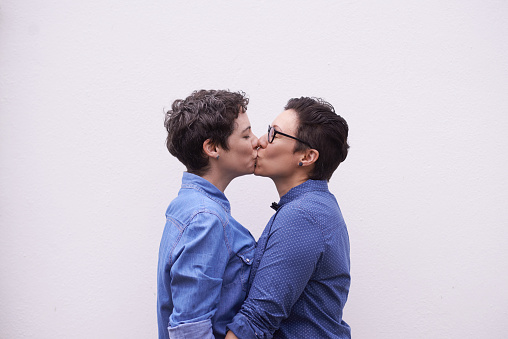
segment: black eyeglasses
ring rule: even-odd
[[[270,143],[272,143],[276,135],[277,134],[278,134],[291,138],[300,142],[312,148],[312,146],[307,142],[290,135],[284,133],[276,130],[271,126],[269,124],[268,129],[268,133],[267,135],[269,144]]]

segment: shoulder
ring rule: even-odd
[[[296,199],[282,206],[277,215],[275,223],[282,227],[286,226],[294,229],[294,226],[303,227],[308,231],[321,232],[326,232],[330,226],[344,223],[340,209],[334,195],[327,191],[312,191],[301,195]]]
[[[180,223],[186,225],[197,221],[202,222],[204,218],[210,220],[212,225],[214,220],[218,221],[224,225],[228,223],[228,215],[221,205],[206,195],[196,190],[188,189],[186,190],[181,190],[178,196],[170,204],[166,212],[166,218],[176,220]]]
[[[284,224],[280,226],[288,227],[302,225],[310,223],[313,223],[313,214],[311,209],[304,205],[299,204],[297,201],[293,201],[282,206],[277,213],[274,223],[279,224]]]
[[[321,225],[317,221],[312,210],[305,206],[301,206],[294,201],[282,206],[275,217],[269,236],[271,238],[278,239],[282,242],[293,247],[309,250],[321,250],[324,238]]]
[[[290,202],[284,205],[281,209],[280,213],[284,218],[301,217],[312,220],[314,223],[318,222],[321,214],[326,213],[333,213],[335,208],[338,207],[337,203],[334,197],[330,192],[320,191],[310,191],[312,192],[307,192]]]
[[[328,191],[312,191],[304,194],[293,202],[294,204],[309,214],[316,223],[324,227],[331,223],[343,222],[343,217],[336,199],[334,195]]]

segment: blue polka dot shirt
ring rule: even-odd
[[[239,313],[228,326],[240,339],[261,338],[351,338],[351,329],[343,319],[343,312],[350,286],[350,249],[348,232],[336,199],[329,191],[327,181],[309,180],[293,188],[281,198],[277,212],[269,221],[258,242],[250,277],[251,290]]]

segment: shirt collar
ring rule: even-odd
[[[303,183],[290,189],[286,194],[282,196],[278,204],[279,208],[288,203],[296,199],[302,195],[309,192],[316,191],[328,191],[328,185],[327,181],[323,180],[311,180],[309,179]]]
[[[229,214],[231,213],[230,208],[230,204],[224,193],[211,183],[207,180],[197,175],[186,172],[184,172],[182,179],[182,188],[188,188],[195,189],[201,192],[216,202],[223,207],[225,211]]]

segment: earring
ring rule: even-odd
[[[303,163],[300,161],[298,164],[298,166],[303,166]]]
[[[219,160],[219,157],[221,156],[217,155],[216,159]]]

